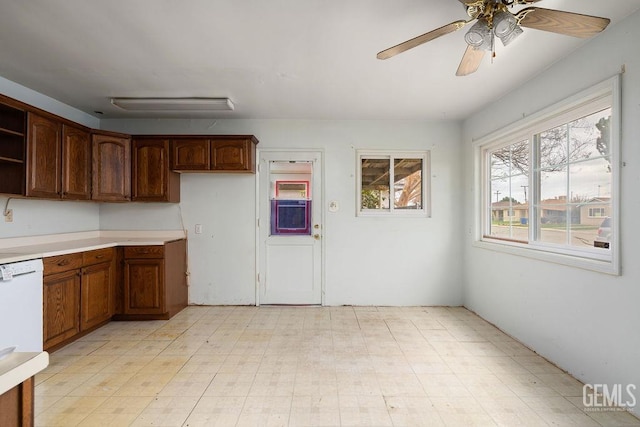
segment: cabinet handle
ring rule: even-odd
[[[104,258],[104,255],[96,255],[95,257],[96,259],[100,259]]]
[[[64,266],[68,265],[70,262],[70,261],[66,259],[64,260],[63,260],[57,263],[57,265],[61,267]]]

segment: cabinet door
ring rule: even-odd
[[[32,376],[0,395],[0,426],[11,426],[32,427],[34,424],[34,391],[35,377]]]
[[[214,139],[211,144],[211,169],[215,171],[242,172],[255,172],[255,165],[253,160],[255,147],[253,143],[250,139]]]
[[[126,201],[130,199],[130,189],[131,185],[130,174],[131,165],[130,162],[130,139],[128,138],[102,134],[94,134],[92,137],[93,159],[92,178],[92,199],[100,201]]]
[[[75,335],[79,332],[79,309],[80,287],[80,274],[79,270],[71,270],[66,272],[45,276],[43,283],[43,336],[45,350]]]
[[[93,265],[82,269],[81,292],[80,329],[85,330],[110,319],[113,314],[114,271],[111,262],[104,262],[104,263]]]
[[[171,169],[185,171],[210,170],[210,143],[209,139],[200,138],[198,139],[182,139],[172,140],[172,158]]]
[[[61,123],[34,114],[28,113],[27,164],[26,195],[31,197],[52,198],[60,198],[61,194],[61,131],[62,127]]]
[[[164,260],[160,259],[125,259],[124,314],[161,314],[165,312],[164,303]]]
[[[91,197],[91,142],[90,133],[81,129],[66,125],[63,125],[62,130],[62,198],[74,200],[89,200]]]
[[[179,174],[169,171],[169,139],[140,139],[132,141],[132,200],[142,201],[173,202],[179,202]]]

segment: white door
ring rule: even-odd
[[[258,190],[259,206],[258,249],[259,255],[258,304],[321,305],[322,301],[322,156],[322,152],[268,151],[260,151],[259,160],[259,179]]]

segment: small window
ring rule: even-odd
[[[428,152],[405,152],[401,153],[360,151],[358,155],[358,215],[385,215],[428,216],[428,199],[427,195],[428,179],[427,164]]]

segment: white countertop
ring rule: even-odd
[[[0,360],[0,394],[3,394],[17,385],[46,368],[49,363],[49,354],[46,352],[13,352]]]
[[[170,241],[186,238],[184,230],[169,230],[167,231],[97,231],[23,237],[0,239],[0,264],[8,263],[78,252],[118,246],[147,245],[162,245]]]

